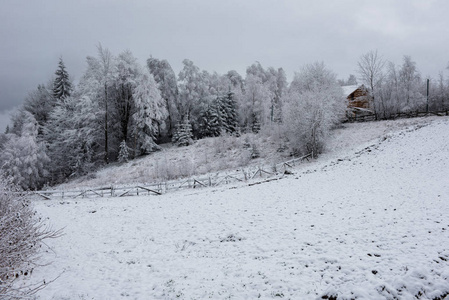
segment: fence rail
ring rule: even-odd
[[[430,112],[422,111],[423,112],[417,111],[405,112],[393,113],[386,117],[380,117],[373,113],[365,114],[357,116],[347,116],[347,122],[365,122],[379,120],[389,120],[393,119],[407,118],[422,117],[431,115],[440,116],[447,116],[449,115],[449,111],[447,110],[443,110],[445,111],[428,111]]]
[[[238,173],[226,174],[222,175],[218,174],[213,175],[211,174],[191,177],[181,180],[177,180],[154,183],[147,185],[121,186],[112,186],[96,188],[90,188],[79,190],[50,190],[30,192],[32,194],[46,200],[71,198],[69,199],[100,197],[117,197],[147,195],[159,195],[184,189],[211,187],[238,182],[249,182],[249,185],[257,184],[256,179],[263,179],[268,181],[273,180],[277,176],[291,173],[291,169],[305,160],[308,160],[314,155],[310,154],[271,166],[271,170],[266,170],[261,167],[252,167],[244,169]]]

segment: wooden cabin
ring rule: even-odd
[[[367,88],[363,85],[355,85],[351,86],[342,86],[345,95],[348,102],[348,112],[352,112],[353,116],[364,115],[373,113],[373,104],[372,97],[369,92]]]

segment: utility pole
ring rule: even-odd
[[[429,112],[429,81],[431,80],[427,79],[427,95],[426,93],[427,97],[426,110],[426,114],[430,113]]]

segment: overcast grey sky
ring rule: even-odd
[[[79,79],[86,66],[85,59],[86,55],[96,55],[96,46],[100,42],[114,54],[129,48],[143,65],[149,56],[168,60],[178,75],[183,58],[189,58],[202,69],[224,73],[233,68],[244,76],[246,67],[258,60],[264,67],[283,67],[290,79],[303,64],[321,60],[341,78],[356,73],[356,64],[361,54],[377,49],[387,59],[400,64],[403,55],[410,55],[424,76],[429,75],[434,77],[447,66],[449,59],[449,1],[443,0],[375,0],[308,1],[296,0],[135,0],[80,0],[72,1],[50,0],[0,0],[0,118],[4,119],[4,111],[20,105],[28,92],[51,79],[56,69],[59,56],[63,57],[68,71],[75,80]]]

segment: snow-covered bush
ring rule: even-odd
[[[327,137],[332,126],[339,122],[345,111],[346,105],[341,89],[337,82],[335,74],[326,68],[323,63],[315,63],[310,65],[306,65],[300,72],[295,74],[295,77],[291,85],[289,93],[285,98],[284,114],[283,118],[286,132],[292,146],[295,150],[296,154],[307,154],[311,153],[315,156],[322,151]]]
[[[43,240],[60,236],[60,231],[54,231],[47,227],[36,217],[31,205],[30,201],[10,187],[6,179],[0,178],[0,299],[12,299],[21,298],[31,294],[44,286],[30,288],[26,287],[22,288],[18,288],[14,286],[14,281],[21,276],[29,276],[35,266],[38,252]]]

